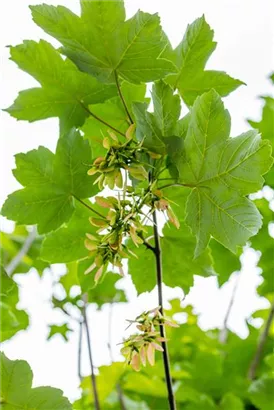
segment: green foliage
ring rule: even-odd
[[[29,323],[29,319],[27,314],[25,311],[17,309],[17,305],[19,301],[17,284],[8,276],[1,264],[0,268],[1,272],[0,281],[1,286],[0,289],[0,315],[1,319],[0,336],[0,341],[2,342],[9,339],[15,335],[19,331],[27,328]]]
[[[104,305],[127,301],[125,293],[117,283],[123,274],[123,259],[128,259],[128,269],[138,293],[151,291],[157,283],[161,293],[160,262],[163,269],[163,282],[170,287],[180,286],[187,295],[194,282],[194,275],[207,276],[217,275],[220,286],[226,282],[232,272],[241,270],[240,255],[247,242],[262,253],[258,266],[262,269],[263,282],[258,289],[259,294],[271,300],[273,296],[273,239],[268,233],[273,217],[266,200],[253,201],[247,196],[263,188],[264,176],[272,166],[271,149],[273,145],[273,98],[266,96],[261,121],[248,123],[262,134],[252,129],[234,138],[230,138],[230,116],[221,99],[244,83],[221,71],[205,70],[206,63],[216,47],[211,29],[203,16],[189,25],[181,43],[173,50],[161,27],[159,16],[139,11],[126,21],[123,1],[82,0],[80,17],[63,6],[40,5],[31,7],[34,22],[62,45],[57,49],[42,39],[39,43],[29,40],[10,48],[11,60],[36,80],[41,86],[20,92],[14,103],[6,111],[19,120],[35,121],[57,116],[60,122],[60,134],[55,154],[44,147],[16,155],[16,168],[12,172],[23,188],[8,196],[1,213],[18,224],[12,234],[1,233],[1,258],[6,267],[20,252],[28,234],[27,225],[37,225],[39,234],[13,273],[24,273],[34,266],[40,273],[51,263],[65,263],[68,271],[59,280],[65,295],[60,299],[53,289],[52,306],[62,311],[68,319],[63,325],[50,324],[48,339],[58,334],[68,341],[70,329],[69,318],[72,306],[81,322],[85,319],[83,308],[94,302],[99,310]],[[198,320],[190,306],[183,308],[176,299],[167,314],[173,317],[177,312],[184,318],[180,327],[166,330],[169,345],[170,369],[178,410],[267,410],[273,407],[272,327],[266,333],[249,325],[249,335],[245,340],[229,332],[226,343],[219,342],[219,330],[203,331],[198,325]],[[96,380],[101,407],[105,410],[117,410],[123,407],[134,410],[168,409],[164,368],[157,359],[154,368],[144,366],[138,375],[119,362],[100,368]],[[58,390],[46,387],[31,389],[32,373],[26,362],[11,361],[1,354],[2,390],[0,397],[2,409],[70,409],[71,405]],[[27,313],[18,309],[18,285],[2,270],[1,275],[1,340],[6,340],[29,325]],[[158,324],[148,329],[138,322],[138,329],[143,333],[127,338],[131,350],[129,360],[135,369],[140,368],[133,358],[141,356],[140,337],[145,341],[143,348],[151,365],[155,348],[161,351],[167,340],[159,334]],[[82,396],[74,405],[76,410],[97,409],[88,376],[81,382]],[[256,370],[257,379],[249,380],[247,376],[263,333],[264,339],[261,360]],[[267,322],[270,313],[268,309],[253,314]],[[151,92],[153,109],[146,95],[147,82],[153,82]],[[94,199],[95,195],[105,187],[112,192]],[[266,183],[273,187],[273,170],[266,177]],[[160,221],[166,221],[161,230],[155,222],[155,213]],[[120,274],[110,272],[114,265]]]
[[[81,1],[81,14],[80,18],[64,7],[56,7],[45,5],[31,7],[34,21],[48,33],[62,43],[62,53],[69,57],[78,67],[82,71],[92,74],[103,82],[114,82],[115,73],[128,81],[135,83],[155,81],[169,73],[176,72],[175,66],[169,61],[159,57],[166,45],[166,40],[163,34],[158,16],[139,11],[130,19],[125,22],[125,13],[123,1],[102,2],[96,1]]]
[[[260,211],[263,216],[263,226],[257,235],[252,239],[251,244],[253,248],[261,252],[261,256],[258,265],[262,270],[262,276],[264,280],[258,289],[258,293],[263,296],[266,296],[274,292],[274,281],[273,258],[273,238],[269,232],[269,225],[273,222],[274,218],[274,214],[269,207],[268,201],[264,199],[260,199],[255,201],[256,205]]]
[[[55,156],[51,151],[41,146],[36,150],[31,151],[26,154],[20,154],[16,155],[16,163],[17,167],[14,171],[15,178],[25,187],[9,195],[2,209],[2,214],[10,219],[15,221],[20,224],[37,224],[39,233],[45,233],[56,229],[71,218],[75,208],[75,198],[87,198],[95,194],[97,189],[92,183],[92,179],[87,174],[87,165],[91,160],[91,153],[88,142],[83,140],[78,132],[72,129],[69,133],[60,138],[57,147]]]
[[[186,223],[191,227],[197,239],[195,254],[197,256],[206,248],[211,235],[231,251],[235,253],[238,245],[244,245],[249,238],[257,233],[261,226],[261,217],[253,203],[244,196],[261,188],[263,184],[263,179],[260,175],[267,172],[272,164],[270,157],[271,149],[268,141],[261,141],[260,136],[255,132],[250,131],[235,138],[229,140],[230,124],[230,116],[224,108],[220,98],[215,91],[211,91],[197,98],[191,113],[191,118],[184,146],[185,155],[180,162],[180,180],[186,185],[194,188],[188,199]]]
[[[60,390],[50,387],[40,387],[32,388],[32,372],[27,362],[20,360],[13,361],[8,359],[3,353],[0,353],[1,367],[1,386],[0,401],[2,410],[12,410],[16,408],[21,408],[27,410],[37,409],[38,410],[71,410],[72,406],[66,398],[62,396],[62,392]]]
[[[192,24],[188,25],[184,38],[173,52],[170,47],[166,50],[167,58],[170,57],[178,69],[178,73],[168,77],[167,81],[175,88],[177,88],[181,96],[186,104],[192,106],[196,97],[214,88],[221,96],[226,96],[244,83],[242,81],[232,78],[224,72],[220,71],[205,70],[205,66],[208,59],[216,47],[216,42],[213,41],[213,31],[207,23],[204,16],[201,17],[195,20]]]
[[[26,41],[22,44],[15,47],[10,47],[11,58],[18,66],[36,79],[41,84],[41,88],[34,88],[20,92],[18,97],[12,106],[6,109],[12,116],[20,120],[35,121],[53,117],[59,117],[61,134],[65,133],[75,126],[80,126],[84,123],[86,116],[88,118],[87,105],[101,102],[115,95],[116,91],[113,86],[100,83],[85,73],[81,73],[69,59],[63,60],[58,51],[54,49],[52,45],[43,40],[38,43],[31,41]]]

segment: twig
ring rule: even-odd
[[[36,227],[34,227],[27,237],[23,245],[19,251],[16,255],[5,268],[8,275],[12,275],[12,274],[23,258],[28,252],[32,244],[37,236],[37,231]]]
[[[261,359],[266,341],[269,334],[270,329],[274,316],[274,301],[273,303],[270,310],[269,315],[266,322],[265,327],[259,339],[258,345],[253,359],[249,368],[248,375],[249,380],[254,380],[256,376],[257,369]]]
[[[108,320],[108,340],[107,347],[108,345],[109,354],[111,362],[114,362],[114,359],[112,349],[112,327],[113,309],[113,303],[112,301],[109,305]]]
[[[121,409],[122,410],[127,410],[124,399],[123,393],[121,387],[122,386],[118,383],[116,386],[117,391],[120,405]]]
[[[162,285],[163,279],[162,268],[161,251],[160,240],[158,230],[156,211],[153,211],[153,219],[154,223],[153,227],[154,231],[155,249],[156,267],[157,278],[158,296],[158,304],[160,307],[160,311],[163,316],[163,292]],[[165,371],[165,376],[168,393],[168,398],[169,406],[170,410],[176,410],[176,406],[174,392],[173,392],[171,375],[167,343],[164,341],[162,342],[164,367]],[[160,325],[160,333],[161,337],[165,338],[165,330],[163,325]]]
[[[109,306],[108,319],[108,340],[107,347],[108,345],[109,354],[111,362],[114,362],[114,359],[112,349],[112,330],[113,310],[113,301],[112,301]],[[121,409],[122,410],[127,410],[125,405],[124,398],[120,383],[118,382],[116,385],[116,389],[118,396]]]
[[[94,368],[92,356],[91,342],[90,337],[89,328],[86,313],[86,302],[84,302],[83,311],[83,316],[86,333],[88,348],[91,372],[91,382],[93,394],[94,395],[95,407],[96,410],[100,410],[100,406],[97,388],[96,381],[96,377],[94,372]]]
[[[240,272],[237,272],[237,275],[232,292],[228,307],[224,320],[223,324],[223,328],[220,330],[219,337],[219,341],[220,343],[224,344],[227,342],[228,332],[228,321],[234,304],[238,287],[240,282]]]
[[[84,105],[84,104],[80,102],[81,105],[86,112],[91,116],[98,121],[102,123],[117,133],[125,137],[125,135],[124,133],[120,131],[116,128],[109,124],[105,121],[89,110],[89,108]]]
[[[81,382],[82,380],[82,376],[81,367],[82,351],[82,347],[83,329],[83,323],[81,320],[79,323],[79,335],[78,352],[78,376],[80,380]]]
[[[134,122],[132,118],[128,109],[120,88],[118,76],[116,71],[114,71],[116,85],[118,90],[118,93],[122,102],[123,105],[126,113],[129,119],[131,124],[135,123]]]
[[[143,241],[144,246],[146,246],[146,248],[150,250],[155,254],[155,248],[147,242],[145,241]]]
[[[72,195],[73,197],[84,206],[91,211],[97,215],[104,219],[106,219],[105,216],[91,207],[79,198],[73,194]]]

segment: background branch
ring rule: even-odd
[[[265,344],[267,340],[272,322],[274,317],[274,303],[273,301],[270,311],[263,331],[260,336],[257,348],[254,357],[252,361],[248,372],[248,376],[250,380],[254,380],[256,376],[257,369],[261,360]]]
[[[9,276],[11,275],[20,263],[23,258],[28,252],[32,244],[37,236],[37,231],[36,227],[33,227],[26,239],[23,245],[19,251],[16,255],[5,268],[6,271]]]
[[[100,410],[100,406],[97,388],[96,381],[96,377],[94,372],[94,368],[92,354],[90,335],[87,317],[86,312],[86,303],[84,300],[83,313],[84,325],[85,325],[87,341],[89,357],[90,362],[91,374],[91,382],[93,394],[94,395],[95,407],[96,410]]]
[[[220,330],[219,337],[219,341],[224,344],[227,342],[228,332],[228,321],[230,317],[231,312],[235,301],[236,295],[240,280],[240,275],[241,271],[240,270],[237,274],[231,296],[226,314],[224,320],[223,324],[223,328]]]
[[[81,320],[79,323],[79,334],[78,351],[78,376],[81,382],[83,377],[82,376],[81,366],[82,352],[82,348],[83,330],[83,323]]]

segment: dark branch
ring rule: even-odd
[[[240,272],[237,272],[237,276],[234,285],[230,301],[229,302],[228,308],[224,319],[223,327],[220,331],[219,336],[219,341],[224,344],[227,342],[228,330],[228,326],[227,328],[229,318],[231,313],[232,308],[234,304],[235,299],[238,287],[239,286]]]
[[[158,298],[158,304],[160,307],[160,311],[163,316],[163,292],[162,285],[163,279],[162,268],[161,251],[160,240],[158,230],[156,211],[153,211],[153,217],[154,227],[153,225],[154,233],[155,247],[156,269],[157,276]],[[176,410],[176,406],[174,392],[173,392],[171,375],[167,343],[162,341],[163,355],[164,366],[165,372],[165,376],[168,393],[168,397],[169,407],[170,410]],[[160,327],[160,333],[161,337],[165,338],[165,330],[163,324]]]
[[[273,302],[263,331],[259,339],[258,345],[253,359],[250,366],[248,373],[248,376],[250,380],[254,380],[256,376],[257,369],[261,360],[264,348],[270,329],[274,316],[274,302]]]
[[[120,88],[118,76],[116,71],[114,71],[116,86],[117,86],[118,92],[119,95],[123,105],[126,113],[131,124],[135,123],[134,122],[132,118],[128,109]]]
[[[145,241],[144,240],[143,245],[147,247],[146,248],[150,250],[155,254],[155,248],[147,242]]]
[[[88,322],[86,314],[86,304],[84,304],[83,311],[83,316],[86,333],[88,349],[89,357],[91,372],[91,381],[92,389],[94,397],[95,407],[96,410],[100,410],[100,406],[97,388],[96,381],[96,377],[94,372],[94,368],[92,354],[91,343],[89,329]]]

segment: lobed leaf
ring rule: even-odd
[[[92,196],[97,192],[97,188],[93,183],[93,179],[86,174],[91,160],[91,153],[88,141],[84,141],[78,132],[73,129],[59,139],[55,155],[51,153],[47,148],[42,147],[24,154],[20,154],[16,156],[16,161],[17,167],[14,173],[15,177],[26,187],[9,195],[2,209],[2,214],[10,219],[15,221],[19,224],[33,225],[37,224],[39,233],[45,233],[56,229],[71,218],[75,208],[74,202],[75,198],[87,198]]]

